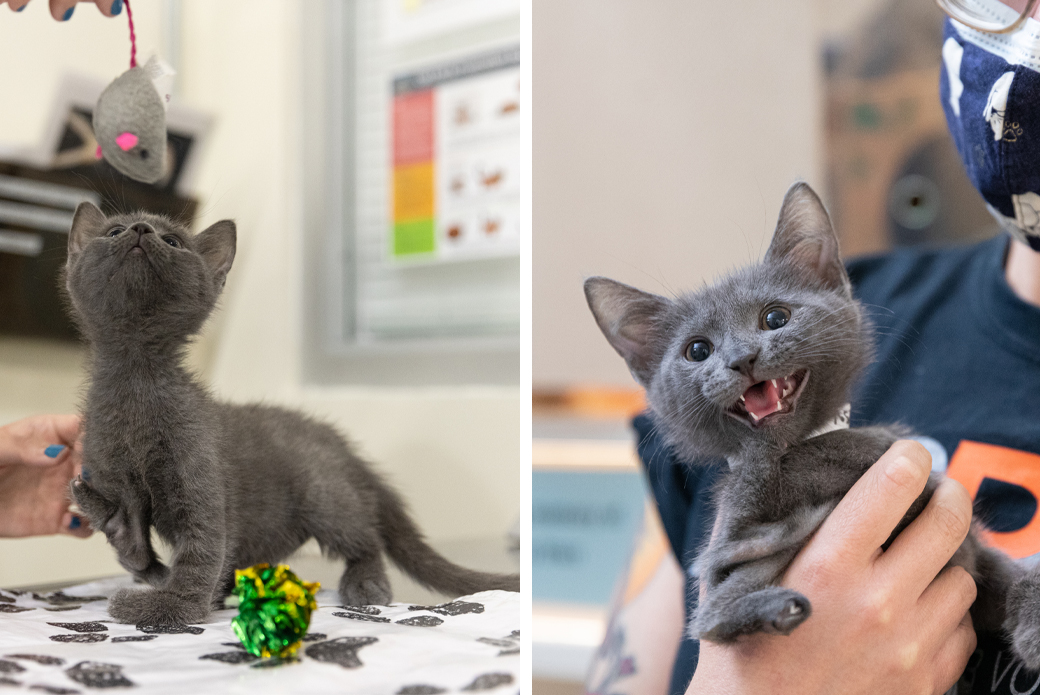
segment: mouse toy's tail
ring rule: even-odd
[[[493,589],[520,592],[520,581],[518,573],[510,575],[475,571],[455,565],[440,555],[427,544],[421,532],[410,518],[400,497],[384,483],[379,488],[379,513],[380,531],[387,553],[394,563],[422,585],[450,596],[459,596]]]

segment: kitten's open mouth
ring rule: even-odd
[[[771,379],[757,383],[748,388],[728,410],[728,414],[755,427],[760,426],[771,417],[793,412],[797,400],[807,381],[808,370],[801,370],[786,377]]]

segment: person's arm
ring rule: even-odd
[[[0,537],[19,537],[64,533],[87,538],[92,532],[85,520],[70,512],[69,481],[80,472],[81,464],[78,439],[80,420],[77,415],[38,415],[0,427]]]
[[[585,684],[586,692],[595,695],[666,695],[669,686],[674,661],[684,628],[684,578],[662,527],[654,504],[648,500],[641,537],[624,571],[619,577],[610,609],[606,635],[592,662]]]
[[[880,548],[927,482],[931,457],[918,443],[903,441],[897,443],[856,483],[787,570],[782,583],[804,593],[812,603],[812,616],[789,636],[755,635],[728,646],[702,642],[699,664],[687,694],[734,695],[756,693],[813,695],[835,693],[942,694],[957,681],[975,647],[976,640],[968,612],[976,593],[974,582],[964,568],[943,568],[968,533],[972,510],[969,496],[961,484],[947,479],[937,488],[927,507],[883,553]]]

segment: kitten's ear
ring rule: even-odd
[[[593,277],[585,280],[584,289],[588,304],[600,328],[612,346],[625,360],[634,377],[645,387],[649,386],[659,358],[654,344],[660,319],[671,306],[670,300],[603,277]]]
[[[79,254],[91,240],[102,232],[106,218],[99,208],[89,202],[83,201],[76,209],[69,234],[68,247],[68,255]]]
[[[814,279],[822,281],[825,286],[851,293],[850,282],[841,259],[838,242],[828,214],[822,202],[809,185],[800,181],[791,187],[785,196],[774,236],[766,256],[766,262],[786,261]]]
[[[195,239],[198,250],[213,273],[219,287],[223,287],[235,256],[236,248],[236,224],[230,220],[221,220],[200,233]]]

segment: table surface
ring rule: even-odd
[[[288,658],[261,658],[248,654],[231,629],[236,608],[214,611],[205,622],[189,626],[128,625],[113,622],[107,612],[107,599],[114,591],[133,585],[128,575],[71,587],[53,593],[0,592],[0,685],[68,695],[80,695],[100,687],[151,695],[179,695],[183,693],[305,693],[315,695],[349,692],[357,695],[396,693],[416,695],[464,691],[515,693],[521,686],[520,634],[526,613],[520,594],[491,590],[432,605],[397,603],[390,606],[342,607],[334,591],[320,590],[309,630],[295,655]]]

